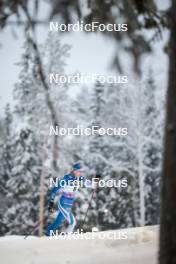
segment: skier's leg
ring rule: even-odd
[[[65,202],[60,203],[62,202],[59,202],[58,207],[60,211],[60,213],[61,211],[64,216],[66,220],[67,218],[67,221],[71,222],[70,221],[70,213],[69,212],[71,207],[69,207],[71,206],[63,203]]]
[[[75,217],[74,216],[72,212],[70,212],[70,220],[69,225],[66,230],[65,232],[68,233],[72,233],[75,227],[76,223]]]
[[[62,197],[61,197],[59,201],[58,206],[59,212],[57,217],[52,224],[48,226],[47,230],[46,235],[49,236],[51,231],[55,231],[57,229],[61,226],[65,219],[70,223],[70,215],[66,208],[67,208],[68,204],[67,206],[67,199],[66,199]],[[71,207],[71,204],[68,206]]]
[[[65,217],[61,211],[60,210],[56,218],[53,223],[48,226],[46,234],[48,236],[50,236],[51,232],[53,232],[61,226],[65,219]]]
[[[65,232],[68,233],[72,233],[74,228],[76,224],[76,221],[74,215],[73,216],[71,209],[72,211],[73,201],[68,200],[65,199],[58,203],[60,204],[58,205],[60,210],[63,214],[64,215],[66,220],[68,221],[69,225]]]

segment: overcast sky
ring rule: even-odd
[[[68,60],[67,72],[73,73],[78,69],[82,74],[86,74],[95,73],[104,74],[108,72],[111,72],[110,65],[112,61],[113,55],[116,50],[115,44],[107,38],[99,34],[88,33],[88,34],[77,32],[73,34],[67,34],[63,39],[63,43],[69,43],[72,47],[71,52],[71,56]],[[15,30],[18,38],[15,38],[11,28],[7,27],[5,30],[0,33],[0,42],[2,46],[0,49],[0,77],[1,81],[0,96],[0,114],[2,114],[3,108],[6,103],[9,102],[13,105],[12,92],[14,85],[18,80],[19,68],[14,63],[19,62],[21,54],[21,48],[24,40],[23,29],[21,28],[16,28]],[[155,51],[154,55],[147,56],[144,60],[144,65],[152,65],[155,69],[155,73],[158,79],[158,81],[162,81],[166,82],[167,62],[167,58],[162,51],[163,42],[161,42],[153,47]],[[48,31],[48,27],[43,27],[41,26],[38,30],[38,38],[41,43],[45,40]],[[157,3],[163,8],[168,5],[169,1],[157,0]],[[42,13],[48,12],[47,11],[48,6],[44,4],[43,8]],[[124,55],[124,62],[128,65],[128,57]],[[74,93],[74,90],[71,92]]]

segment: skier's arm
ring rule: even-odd
[[[50,200],[50,201],[54,201],[56,194],[60,191],[61,187],[60,185],[53,187],[51,191]]]
[[[50,197],[50,201],[54,201],[55,198],[58,192],[66,185],[67,181],[67,176],[65,175],[58,183],[58,185],[52,188]]]
[[[52,213],[53,212],[54,200],[56,195],[59,191],[60,190],[60,186],[56,186],[52,188],[50,198],[48,209],[48,211]]]
[[[61,182],[60,180],[58,186],[53,187],[51,191],[50,200],[48,208],[49,212],[53,212],[54,201],[55,197],[62,187]],[[63,178],[62,181],[66,179],[64,178]]]

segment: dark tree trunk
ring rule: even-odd
[[[170,13],[170,17],[171,29],[169,45],[169,83],[167,95],[167,114],[166,118],[165,139],[165,148],[163,165],[162,186],[162,194],[161,217],[160,240],[159,264],[176,264],[176,0],[172,0],[172,5]]]

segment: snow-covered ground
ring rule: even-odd
[[[153,264],[157,264],[158,226],[151,226],[149,227],[145,227],[126,229],[114,231],[112,233],[116,235],[116,239],[100,239],[98,235],[108,236],[113,231],[108,231],[95,234],[95,239],[75,239],[75,237],[70,239],[51,239],[46,237],[42,238],[32,237],[28,237],[25,241],[23,236],[6,236],[0,238],[0,263],[3,264],[90,264],[94,263],[99,264]]]

